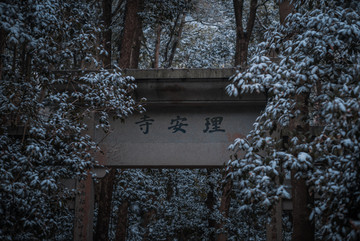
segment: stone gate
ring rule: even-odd
[[[266,104],[266,96],[262,94],[249,94],[231,97],[226,94],[225,88],[229,83],[229,78],[236,73],[234,69],[166,69],[132,70],[124,70],[125,75],[135,77],[137,88],[134,94],[138,101],[145,96],[147,100],[145,105],[146,113],[136,113],[123,121],[117,120],[111,122],[112,128],[110,133],[105,135],[102,131],[96,131],[94,124],[90,124],[89,132],[100,145],[103,153],[96,154],[96,158],[103,166],[122,168],[198,168],[221,167],[229,161],[231,153],[227,148],[236,137],[245,137],[252,128],[254,121]],[[76,197],[75,207],[76,218],[74,234],[74,240],[92,240],[92,232],[94,197],[93,182],[90,176],[87,180],[77,183],[77,187],[81,190],[81,194]],[[105,174],[105,170],[96,170],[99,177]]]

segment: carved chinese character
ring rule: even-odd
[[[144,115],[141,119],[140,117],[140,121],[139,121],[134,124],[139,124],[140,129],[143,133],[144,134],[148,134],[149,132],[149,126],[153,124],[151,123],[155,121],[152,119],[150,119],[150,117],[146,115]]]
[[[223,120],[223,117],[218,116],[220,117],[216,117],[210,118],[211,117],[205,118],[206,123],[205,124],[205,129],[203,131],[204,133],[209,132],[209,133],[218,132],[225,132],[225,130],[220,128],[222,127],[220,126]]]
[[[169,130],[172,129],[172,133],[175,133],[179,131],[185,133],[186,133],[186,130],[181,127],[186,126],[188,126],[188,124],[182,123],[188,120],[186,119],[188,118],[182,118],[179,116],[178,115],[176,119],[172,119],[170,124],[173,126],[168,127]]]

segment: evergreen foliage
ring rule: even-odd
[[[266,41],[259,45],[258,53],[246,70],[235,75],[227,89],[228,93],[236,96],[243,93],[264,92],[268,95],[268,102],[265,110],[257,119],[253,129],[245,139],[236,139],[230,147],[236,153],[229,164],[233,169],[230,175],[240,183],[240,199],[244,205],[258,204],[270,209],[280,198],[290,198],[284,182],[293,171],[296,178],[305,178],[310,189],[310,194],[316,198],[312,213],[309,218],[315,222],[318,229],[318,237],[322,240],[359,240],[360,201],[359,122],[360,86],[359,82],[360,60],[360,5],[358,1],[295,1],[296,12],[288,17],[284,26],[278,25],[268,31]],[[279,56],[274,59],[266,57],[275,52]]]
[[[130,94],[135,87],[132,78],[122,76],[117,72],[102,71],[89,74],[79,72],[77,75],[60,75],[52,70],[76,68],[81,64],[83,68],[87,66],[96,66],[93,49],[96,49],[96,35],[98,31],[95,19],[91,17],[97,10],[85,1],[55,1],[51,0],[37,1],[30,0],[26,1],[2,1],[0,4],[2,37],[5,43],[2,55],[2,72],[0,86],[0,120],[1,124],[0,139],[0,240],[68,240],[72,235],[73,214],[68,207],[68,200],[73,199],[76,189],[64,186],[62,180],[83,178],[92,167],[96,164],[91,154],[99,148],[86,133],[87,129],[86,121],[95,113],[99,113],[99,126],[106,131],[108,127],[108,112],[115,113],[115,118],[124,118],[132,113],[137,107]]]

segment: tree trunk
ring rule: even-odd
[[[231,199],[231,194],[233,183],[232,179],[227,179],[225,185],[224,183],[223,190],[221,200],[221,202],[219,210],[222,215],[223,219],[217,226],[218,226],[217,229],[223,229],[225,228],[226,220],[229,216],[230,203]],[[217,241],[226,241],[228,236],[227,232],[224,230],[222,230],[217,236]]]
[[[248,48],[249,42],[247,42],[245,37],[240,37],[237,41],[235,52],[235,66],[243,66],[247,64]]]
[[[106,70],[106,68],[111,68],[111,59],[112,55],[111,52],[112,32],[111,28],[112,16],[112,0],[102,0],[102,4],[103,12],[102,17],[104,26],[103,33],[103,38],[102,40],[104,48],[107,53],[102,55],[103,66]]]
[[[160,49],[161,33],[162,29],[160,24],[158,22],[156,29],[156,39],[155,46],[154,57],[154,61],[152,67],[153,68],[158,69],[159,67],[159,57]]]
[[[236,34],[235,55],[234,62],[235,66],[243,66],[247,64],[248,47],[250,42],[251,37],[255,21],[256,16],[257,4],[257,0],[251,0],[250,5],[250,10],[249,15],[247,21],[247,25],[245,31],[244,29],[242,19],[243,21],[244,0],[233,0],[234,10],[235,14],[236,28]]]
[[[211,216],[214,210],[214,207],[216,203],[216,199],[214,195],[214,185],[210,182],[209,184],[210,188],[209,192],[207,194],[207,198],[205,202],[206,205],[208,210],[208,227],[210,231],[208,238],[209,241],[215,241],[215,234],[214,230],[216,227],[216,220],[214,220]],[[207,173],[208,179],[211,174],[212,170],[209,168],[207,169]]]
[[[156,214],[156,210],[154,209],[152,209],[147,212],[143,214],[142,226],[143,226],[146,231],[145,232],[143,237],[143,241],[145,241],[149,240],[149,231],[148,226],[153,219]]]
[[[167,62],[168,58],[168,53],[170,45],[175,34],[176,28],[178,24],[178,23],[181,13],[178,13],[174,23],[174,25],[171,30],[170,32],[170,36],[165,48],[164,55],[164,62]]]
[[[185,13],[183,13],[179,27],[177,33],[175,33],[175,38],[172,47],[170,55],[169,60],[167,67],[170,68],[172,64],[176,51],[176,50],[181,39],[182,32],[185,22]]]
[[[30,53],[26,53],[25,68],[25,77],[26,81],[29,81],[31,76],[31,70],[32,54]]]
[[[279,6],[280,23],[283,24],[284,24],[286,17],[293,11],[294,7],[290,2],[289,0],[282,0],[284,1],[280,1]]]
[[[17,46],[15,43],[14,47],[13,54],[12,71],[14,74],[15,72],[16,67],[17,55]]]
[[[293,209],[292,213],[293,219],[293,226],[292,241],[304,241],[302,240],[310,241],[314,241],[314,225],[309,219],[311,211],[308,205],[313,202],[313,198],[309,194],[308,188],[306,184],[306,180],[302,178],[298,179],[294,178],[294,173],[292,172],[291,182],[292,188],[292,195]]]
[[[94,239],[96,241],[105,241],[109,240],[108,237],[108,233],[110,220],[112,195],[116,172],[116,171],[117,170],[112,168],[108,174],[100,180],[100,195],[98,207],[98,211],[97,222]]]
[[[140,23],[135,30],[135,37],[134,44],[131,56],[130,68],[135,69],[139,68],[138,67],[140,54],[141,42],[141,41],[143,37],[142,27]]]
[[[172,176],[174,174],[172,170],[170,173],[168,173],[167,172],[168,178],[166,185],[166,200],[167,202],[171,202],[171,200],[174,194],[174,192]],[[174,240],[173,236],[171,234],[167,233],[166,241],[169,241]],[[172,225],[168,222],[172,220],[168,220],[167,223],[167,225]]]
[[[26,73],[26,43],[22,43],[21,49],[20,62],[19,66],[20,72],[23,77],[25,77]]]
[[[138,14],[142,9],[143,4],[143,0],[128,0],[126,4],[126,8],[125,15],[123,35],[121,40],[120,49],[120,58],[118,64],[120,68],[137,68],[139,57],[140,48],[141,40],[142,24],[140,16]]]
[[[126,199],[121,205],[118,212],[118,222],[116,228],[116,230],[115,241],[125,241],[127,236],[128,215],[129,202]]]
[[[5,46],[6,40],[6,36],[5,29],[4,31],[1,27],[0,30],[0,81],[2,77],[3,67],[3,57]]]
[[[20,67],[22,78],[23,76],[24,80],[29,80],[31,72],[31,55],[28,50],[27,47],[27,43],[23,43],[22,46]]]

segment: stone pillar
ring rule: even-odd
[[[270,241],[282,241],[282,201],[280,198],[280,200],[273,209],[272,218],[271,222],[267,224],[266,231],[267,239],[265,240]]]
[[[75,212],[74,235],[74,241],[93,241],[93,229],[94,207],[94,185],[92,177],[90,172],[85,180],[77,181],[76,187],[79,192],[75,199]]]

